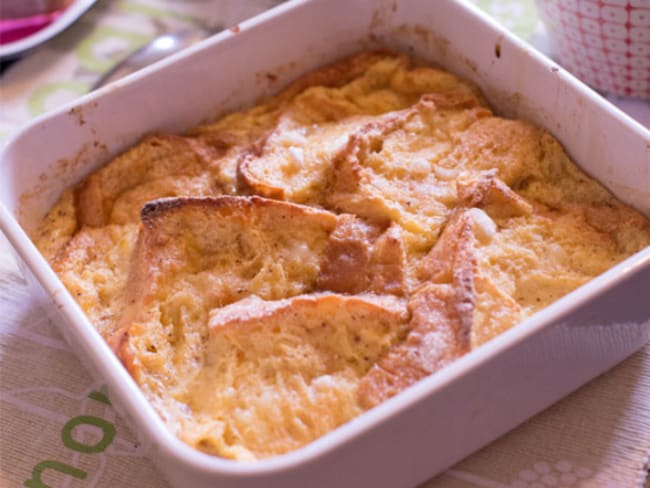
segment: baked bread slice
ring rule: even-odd
[[[304,125],[285,115],[281,119],[277,126],[263,142],[247,151],[239,161],[238,174],[241,189],[252,193],[271,198],[293,201],[299,203],[318,203],[321,199],[327,180],[327,175],[335,155],[347,142],[347,136],[369,121],[370,117],[359,115],[351,116],[339,121]]]
[[[291,99],[278,118],[278,122],[268,136],[252,147],[239,163],[239,175],[241,188],[263,196],[288,200],[300,203],[321,203],[327,179],[335,156],[346,144],[349,137],[377,116],[410,107],[425,93],[444,94],[454,90],[456,94],[476,100],[480,98],[478,91],[470,84],[435,68],[414,66],[405,56],[386,55],[373,60],[363,75],[341,86],[311,86]]]
[[[482,248],[489,245],[496,232],[495,223],[481,210],[474,208],[457,211],[453,214],[432,251],[422,260],[420,273],[425,283],[410,296],[408,305],[411,313],[410,330],[404,342],[393,347],[369,372],[359,385],[359,402],[365,408],[371,408],[450,363],[480,343],[509,328],[522,318],[521,309],[517,302],[501,290],[484,269],[486,264],[481,258]]]
[[[210,312],[208,336],[200,352],[204,357],[202,370],[186,388],[174,392],[174,401],[183,404],[191,414],[183,416],[178,434],[189,444],[209,453],[236,459],[259,459],[284,453],[305,445],[361,413],[356,394],[357,384],[369,369],[389,348],[403,337],[408,320],[405,302],[391,296],[364,295],[348,296],[327,293],[304,295],[277,301],[266,301],[254,296]]]
[[[353,113],[360,112],[358,108],[351,111],[355,104],[346,101],[343,91],[370,92],[375,85],[386,84],[394,65],[407,63],[406,58],[379,51],[362,53],[342,59],[300,77],[275,96],[247,110],[232,113],[213,123],[205,124],[193,129],[190,134],[225,152],[220,164],[213,166],[213,177],[221,186],[227,194],[241,194],[243,190],[269,197],[276,197],[278,190],[273,180],[264,178],[264,164],[255,169],[241,168],[242,161],[248,161],[252,156],[275,155],[271,147],[277,143],[279,148],[290,141],[303,138],[308,129],[327,120],[339,120]],[[283,164],[272,157],[265,164]],[[276,138],[285,128],[289,133],[284,137]]]
[[[498,177],[496,167],[485,171],[473,172],[461,172],[456,181],[458,206],[470,208],[474,207],[483,209],[493,218],[505,218],[532,214],[533,206],[524,198],[515,192]]]
[[[475,95],[460,92],[423,95],[419,102],[407,110],[392,113],[372,121],[351,136],[345,149],[337,154],[325,200],[328,207],[362,216],[377,221],[390,221],[398,223],[406,232],[408,252],[426,252],[436,240],[440,229],[456,204],[455,178],[463,166],[457,165],[448,167],[440,163],[452,149],[455,138],[476,121],[492,114]]]
[[[206,338],[209,311],[252,295],[265,299],[280,299],[313,291],[317,280],[321,261],[330,234],[337,224],[337,216],[328,211],[256,197],[223,197],[213,198],[182,198],[158,200],[147,204],[142,211],[142,225],[127,286],[128,303],[121,321],[120,331],[111,341],[128,369],[147,391],[158,395],[175,384],[190,381],[200,366],[202,360],[198,352]]]
[[[330,235],[318,276],[317,289],[351,294],[369,292],[384,294],[405,295],[408,289],[406,258],[401,228],[394,224],[386,229],[373,225],[354,216],[345,214],[340,216],[338,225]]]
[[[462,175],[457,182],[460,206],[454,211],[437,242],[426,256],[418,261],[416,275],[420,285],[409,297],[410,331],[405,341],[395,346],[372,368],[359,386],[360,404],[365,408],[370,408],[436,371],[562,297],[623,259],[637,242],[628,238],[622,246],[619,238],[634,226],[637,236],[645,235],[645,243],[650,242],[650,225],[636,213],[619,204],[609,207],[616,220],[591,222],[593,207],[582,203],[581,211],[577,211],[568,197],[562,208],[550,208],[536,201],[525,198],[508,187],[492,170]],[[600,201],[598,193],[590,193]]]
[[[484,271],[503,293],[513,298],[520,305],[524,317],[529,316],[552,303],[629,256],[628,251],[637,252],[650,243],[650,225],[629,217],[627,212],[617,212],[619,219],[616,232],[600,229],[589,221],[589,212],[560,211],[539,206],[532,215],[515,217],[498,221],[498,229],[489,245],[482,248],[480,256]],[[632,232],[633,225],[635,234],[641,242],[629,239],[621,246],[620,237],[626,232]],[[645,246],[640,238],[645,234]],[[477,345],[485,341],[477,339]],[[633,251],[629,246],[637,246]],[[489,334],[488,339],[495,335]]]
[[[379,50],[355,54],[341,59],[312,71],[298,78],[275,95],[249,109],[231,113],[214,122],[200,125],[188,133],[220,148],[249,145],[261,139],[277,125],[281,115],[291,112],[293,119],[305,126],[314,123],[339,120],[354,114],[379,114],[407,107],[415,103],[422,94],[458,91],[482,97],[479,89],[472,83],[447,72],[413,61],[409,57],[386,50]],[[269,79],[273,79],[274,75],[270,73]]]
[[[213,148],[197,139],[172,135],[147,136],[139,143],[113,160],[107,165],[90,175],[80,186],[77,191],[77,216],[80,227],[86,225],[97,227],[109,224],[137,223],[142,208],[146,202],[162,197],[216,195],[222,192],[213,183],[209,172],[210,166],[216,162],[221,154]]]
[[[494,116],[481,118],[465,130],[456,134],[455,142],[452,150],[443,161],[444,166],[458,168],[459,172],[464,170],[483,171],[496,169],[497,175],[507,185],[516,190],[531,180],[541,180],[553,174],[555,170],[563,165],[563,160],[568,159],[558,142],[544,130],[520,120],[510,120]]]

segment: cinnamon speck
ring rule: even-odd
[[[77,123],[81,126],[85,126],[86,122],[83,116],[82,108],[80,107],[73,107],[68,112],[71,116],[77,118]]]

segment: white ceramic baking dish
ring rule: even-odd
[[[229,31],[38,120],[17,134],[3,151],[0,169],[0,224],[27,267],[52,298],[61,331],[90,369],[105,382],[113,401],[138,432],[153,458],[175,487],[411,487],[455,463],[630,355],[650,339],[650,247],[635,255],[534,316],[394,398],[301,449],[279,457],[250,464],[218,459],[195,451],[173,437],[22,230],[31,229],[62,191],[146,133],[154,131],[182,131],[221,112],[249,104],[300,74],[349,53],[380,44],[415,53],[478,83],[499,112],[529,120],[554,132],[577,162],[618,196],[646,213],[650,213],[650,133],[533,49],[513,37],[472,6],[458,1],[293,0],[239,26],[239,32]]]

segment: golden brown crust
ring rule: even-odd
[[[213,160],[218,158],[219,154],[198,140],[172,135],[147,136],[138,144],[118,157],[109,164],[89,176],[76,191],[77,219],[81,226],[85,225],[97,227],[113,223],[122,224],[137,222],[140,209],[149,200],[164,197],[188,195],[213,195],[219,193],[213,186],[207,171]]]
[[[497,169],[493,169],[475,174],[461,173],[456,183],[459,205],[470,208],[475,207],[483,209],[494,218],[505,218],[531,214],[533,210],[532,205],[506,185],[497,175]]]
[[[473,322],[473,312],[476,296],[474,279],[477,267],[472,217],[467,210],[455,214],[450,220],[437,243],[421,265],[420,275],[426,283],[409,298],[409,308],[412,315],[409,334],[404,342],[393,347],[385,358],[381,359],[361,382],[359,389],[359,402],[365,408],[371,408],[428,375],[434,372],[469,350],[470,343],[469,338]]]
[[[370,283],[368,290],[380,293],[391,293],[399,296],[407,293],[408,291],[406,280],[407,270],[406,271],[407,263],[406,252],[402,229],[398,225],[392,224],[375,242],[373,246],[369,264],[370,272]]]
[[[405,294],[405,272],[406,262],[404,246],[400,228],[396,225],[384,230],[378,226],[370,224],[350,215],[343,215],[340,222],[330,236],[316,286],[320,289],[353,294],[369,291],[377,293],[401,295]]]
[[[481,228],[484,223],[481,219],[489,217],[476,208],[456,211],[449,220],[435,246],[421,262],[418,271],[423,285],[409,297],[409,307],[412,317],[409,326],[410,331],[405,341],[391,348],[387,356],[379,361],[362,381],[359,390],[359,400],[364,409],[374,406],[441,368],[483,342],[513,325],[521,316],[520,306],[504,293],[481,268],[482,249],[492,238],[484,234],[482,244],[479,235],[486,230]],[[498,326],[496,330],[492,317],[498,317]]]
[[[299,447],[454,361],[650,243],[650,220],[617,201],[608,191],[577,168],[551,134],[523,122],[494,117],[477,87],[439,69],[414,64],[408,57],[377,52],[352,56],[303,77],[266,102],[192,130],[191,136],[150,136],[86,179],[75,192],[69,189],[46,217],[35,239],[67,287],[115,351],[172,431],[187,443],[207,452],[237,459],[259,459]]]
[[[157,334],[157,352],[175,346],[175,355],[193,354],[205,334],[207,314],[210,309],[228,304],[252,294],[269,299],[278,299],[314,290],[321,258],[329,235],[337,223],[337,217],[329,212],[299,205],[254,197],[236,197],[224,196],[215,198],[188,198],[164,199],[148,203],[142,210],[142,228],[138,240],[126,291],[129,300],[122,317],[120,330],[112,343],[121,344],[118,354],[122,357],[133,357],[133,353],[125,350],[132,347],[145,349],[150,346],[139,340],[140,333]],[[130,370],[137,378],[142,368],[136,364],[129,364]],[[179,328],[190,331],[184,334],[193,339],[177,336]],[[128,334],[128,342],[120,338],[121,334]],[[166,337],[172,333],[171,341]]]
[[[288,90],[291,94],[273,129],[256,141],[240,160],[238,170],[240,189],[271,198],[285,199],[301,203],[320,204],[334,158],[351,136],[372,131],[368,127],[364,128],[375,116],[411,107],[420,98],[420,104],[448,111],[468,110],[484,103],[471,87],[450,75],[431,68],[412,68],[405,57],[373,56],[350,60],[351,64],[364,66],[364,74],[350,83],[331,88],[327,84],[313,85],[299,93]],[[347,61],[328,67],[322,74],[315,75],[315,79],[341,76],[341,71],[348,70]]]
[[[384,49],[367,52],[363,52],[346,57],[335,61],[329,64],[311,71],[292,83],[279,94],[280,98],[289,98],[306,90],[307,88],[315,86],[324,86],[329,87],[340,86],[362,76],[372,65],[385,58],[390,58],[398,56],[401,63],[408,64],[408,58],[405,56],[400,56],[389,50]]]
[[[431,284],[422,288],[412,296],[409,302],[409,308],[412,314],[409,333],[405,341],[393,347],[384,358],[375,364],[359,384],[359,402],[363,409],[371,408],[400,392],[469,351],[469,330],[462,319],[464,299],[455,288],[449,285]]]
[[[310,294],[277,301],[265,301],[253,296],[210,313],[210,329],[205,348],[206,359],[204,369],[186,389],[176,396],[193,411],[194,418],[186,422],[181,436],[189,443],[207,452],[228,457],[258,459],[280,454],[299,447],[322,435],[360,413],[355,394],[357,382],[389,347],[401,339],[408,319],[405,302],[390,296],[319,294]]]
[[[538,177],[543,177],[543,164],[545,153],[544,138],[546,134],[543,130],[518,120],[509,120],[497,117],[485,117],[478,120],[467,129],[458,135],[458,139],[447,159],[457,165],[481,171],[495,169],[498,177],[511,187],[515,189],[529,178]]]
[[[435,167],[447,153],[457,133],[465,129],[490,113],[474,95],[461,92],[425,95],[411,108],[376,118],[350,136],[347,146],[336,157],[325,199],[327,206],[378,221],[394,221],[414,235],[408,251],[415,252],[429,248],[434,242],[441,227],[456,203],[456,193],[453,180],[458,169],[450,167],[455,174],[448,176]]]
[[[300,203],[317,203],[321,200],[329,169],[335,154],[345,142],[349,134],[367,120],[367,116],[352,114],[343,110],[339,116],[346,119],[329,122],[311,123],[299,122],[288,116],[283,116],[274,130],[243,154],[238,163],[238,181],[240,190],[249,192],[270,198],[289,200]],[[324,110],[324,104],[318,104],[319,111]]]
[[[269,176],[269,171],[285,172],[280,158],[286,155],[287,143],[291,138],[285,133],[292,130],[304,139],[300,132],[319,123],[339,120],[360,110],[347,101],[345,95],[336,99],[323,91],[340,87],[363,74],[372,66],[388,56],[385,52],[377,51],[370,53],[362,53],[345,58],[299,78],[270,100],[245,112],[234,113],[215,123],[197,127],[191,133],[226,153],[221,164],[215,168],[215,178],[227,192],[254,193],[271,198],[290,199],[286,192],[291,185]],[[319,173],[310,178],[312,184],[301,185],[291,199],[298,203],[308,202],[318,190],[310,187],[318,184]],[[321,146],[327,151],[327,144],[333,137],[325,128],[325,142]],[[314,162],[309,170],[318,173],[319,158]],[[313,141],[318,141],[320,134],[316,134]],[[400,58],[400,65],[405,60]]]
[[[326,229],[333,228],[337,221],[336,215],[330,212],[311,207],[254,196],[220,196],[218,197],[191,197],[158,199],[148,202],[142,207],[141,214],[142,223],[148,228],[152,228],[159,223],[167,225],[176,212],[196,211],[200,212],[204,218],[217,219],[221,217],[231,217],[239,212],[252,214],[241,217],[244,219],[265,218],[264,212],[268,211],[273,217],[291,224],[296,224],[290,219],[308,219]],[[182,216],[174,222],[179,225],[192,226]],[[176,228],[175,232],[183,232]],[[281,228],[275,230],[280,233]]]
[[[474,221],[469,211],[465,210],[459,210],[452,215],[436,243],[429,253],[419,262],[418,275],[422,281],[431,281],[444,283],[456,281],[454,277],[469,276],[473,274],[472,270],[476,263],[474,252],[476,238],[474,231]],[[461,282],[469,278],[460,278]]]

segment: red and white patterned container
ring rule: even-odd
[[[586,83],[599,90],[612,94],[650,99],[650,0],[536,0],[540,14],[547,28],[554,52],[563,66]]]

